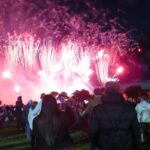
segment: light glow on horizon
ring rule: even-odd
[[[100,83],[104,84],[108,81],[117,79],[109,75],[110,66],[116,63],[117,59],[116,52],[114,48],[108,50],[104,49],[99,50],[95,56],[88,50],[80,46],[76,43],[71,41],[61,44],[60,48],[56,52],[56,50],[52,44],[52,42],[46,42],[41,44],[39,40],[35,40],[31,35],[19,36],[15,35],[14,38],[10,37],[9,45],[6,52],[6,67],[11,68],[11,70],[14,75],[13,80],[16,84],[18,80],[21,87],[15,86],[16,93],[21,92],[25,93],[26,90],[28,90],[35,95],[39,95],[40,92],[50,93],[51,91],[55,91],[60,92],[64,91],[70,94],[76,90],[80,90],[84,89],[92,91],[94,87],[90,84],[90,77],[93,73],[91,66],[92,61],[94,56],[95,62],[96,76]],[[117,74],[122,72],[122,68],[117,69]],[[28,52],[30,53],[26,53],[26,49]]]
[[[117,72],[116,73],[118,74],[123,73],[124,70],[125,69],[121,66],[117,68]]]
[[[4,70],[2,74],[3,78],[7,79],[11,79],[12,76],[10,71],[6,70],[5,71]]]
[[[130,58],[137,53],[141,53],[143,51],[139,47],[137,40],[133,39],[132,33],[136,31],[125,26],[119,18],[111,15],[111,10],[103,8],[97,9],[92,1],[86,1],[83,5],[84,9],[79,14],[76,10],[77,7],[72,7],[72,5],[66,5],[66,1],[59,2],[54,0],[39,0],[37,5],[36,1],[31,2],[26,0],[1,0],[0,3],[2,9],[0,9],[0,63],[1,76],[0,83],[0,88],[9,89],[9,96],[6,89],[1,95],[5,102],[15,101],[18,94],[14,90],[14,86],[18,84],[21,88],[20,94],[24,97],[25,101],[30,99],[39,100],[40,95],[42,92],[49,93],[52,91],[72,93],[76,90],[84,89],[93,91],[94,86],[104,84],[110,80],[116,80],[117,77],[113,77],[116,72],[117,67],[126,56]],[[2,74],[3,70],[7,70],[11,73],[10,77]],[[42,9],[38,5],[47,6]]]
[[[28,85],[33,88],[32,83],[37,85],[37,87],[31,90],[41,91],[48,93],[55,90],[55,91],[60,92],[65,91],[71,94],[73,92],[78,89],[80,90],[83,89],[92,90],[89,82],[91,74],[94,73],[90,67],[91,63],[91,59],[88,51],[86,51],[83,49],[79,49],[78,44],[71,41],[69,41],[61,45],[59,52],[55,50],[51,42],[45,42],[43,45],[39,46],[39,40],[36,41],[31,35],[19,36],[15,35],[14,38],[10,37],[8,48],[6,52],[6,64],[12,71],[15,75],[13,79],[15,84],[18,80],[22,86],[24,92]],[[14,90],[16,91],[22,90],[17,85]],[[26,55],[29,51],[28,56]]]
[[[19,85],[15,85],[14,87],[14,91],[17,93],[19,93],[21,90],[21,86]]]

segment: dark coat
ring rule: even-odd
[[[34,146],[34,149],[37,150],[60,150],[65,149],[65,150],[69,149],[69,145],[70,145],[72,141],[70,136],[68,132],[68,127],[66,121],[65,116],[62,111],[60,115],[61,122],[61,126],[57,135],[57,137],[55,137],[55,140],[53,145],[49,146],[46,142],[44,138],[42,136],[40,132],[38,127],[37,122],[38,117],[35,118],[33,122],[33,128],[34,144],[33,142]]]
[[[129,104],[126,104],[123,99],[121,95],[116,93],[117,94],[106,95],[102,97],[102,104],[99,105],[95,107],[92,113],[91,119],[89,123],[89,135],[93,143],[94,143],[98,145],[100,150],[136,150],[140,149],[140,128],[139,124],[137,120],[137,116],[134,107]]]

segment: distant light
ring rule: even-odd
[[[64,70],[64,76],[66,77],[70,77],[71,75],[69,71],[68,70]]]
[[[122,66],[118,67],[118,68],[116,73],[119,74],[123,72],[124,68]]]
[[[61,104],[61,101],[59,100],[57,100],[57,104]]]
[[[114,82],[118,82],[119,80],[119,78],[114,77],[112,78],[108,78],[108,81]]]
[[[91,69],[89,69],[85,71],[85,73],[88,77],[89,76],[93,74],[93,70]]]
[[[104,55],[104,50],[100,50],[99,52],[98,50],[98,56],[101,57]]]
[[[104,54],[105,59],[106,58],[109,58],[109,55],[108,54]]]
[[[84,100],[84,103],[87,104],[90,102],[88,100]]]
[[[87,77],[85,77],[82,79],[84,83],[89,81],[89,78]]]
[[[15,85],[14,89],[16,93],[19,93],[21,90],[21,86],[19,85]]]
[[[47,74],[43,71],[42,70],[38,71],[38,73],[41,77],[45,77],[46,75]]]
[[[138,52],[142,52],[142,48],[141,50],[139,47]]]
[[[10,71],[7,70],[2,73],[3,78],[10,79],[11,78],[11,74]]]

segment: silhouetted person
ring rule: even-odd
[[[22,101],[22,96],[19,96],[17,99],[16,104],[14,109],[15,113],[15,115],[17,123],[17,128],[19,131],[22,127],[23,130],[25,130],[25,126],[24,113],[24,107]]]
[[[3,107],[1,106],[2,102],[0,99],[0,126],[3,124],[4,120],[4,116]]]
[[[119,86],[114,82],[108,82],[106,85],[106,95],[102,96],[102,104],[95,107],[92,113],[91,119],[89,123],[89,135],[91,140],[98,146],[100,150],[113,150],[111,149],[118,150],[136,150],[140,149],[140,145],[141,141],[140,136],[140,127],[139,125],[134,107],[129,104],[126,104],[122,96],[119,92]]]
[[[34,119],[33,124],[33,133],[35,137],[35,149],[38,150],[68,150],[71,142],[71,139],[68,132],[67,124],[65,120],[64,115],[58,110],[56,100],[52,95],[45,95],[42,102],[42,108],[40,114]]]

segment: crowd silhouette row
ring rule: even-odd
[[[74,141],[69,134],[77,130],[81,130],[84,134],[89,140],[89,150],[96,150],[97,147],[100,150],[141,150],[141,144],[144,143],[149,142],[150,118],[150,110],[149,95],[140,88],[139,87],[134,90],[130,86],[123,94],[120,90],[119,83],[115,82],[107,82],[104,88],[95,88],[92,95],[87,90],[75,91],[72,96],[68,96],[66,92],[59,93],[54,91],[48,94],[42,93],[39,101],[29,100],[25,106],[23,103],[22,96],[19,96],[16,101],[16,106],[10,106],[2,105],[2,102],[0,102],[0,126],[7,126],[9,122],[15,119],[17,130],[25,130],[27,142],[31,142],[31,146],[33,150],[69,150]]]

